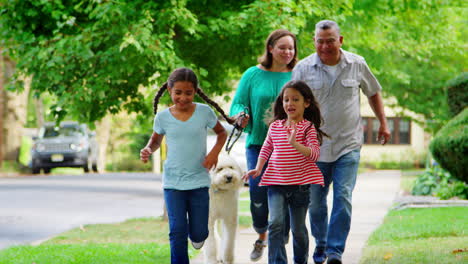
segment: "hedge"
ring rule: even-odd
[[[443,127],[439,130],[431,142],[429,148],[435,160],[439,163],[441,167],[448,171],[451,175],[467,183],[468,183],[468,107],[452,119]]]
[[[446,86],[446,91],[449,109],[452,117],[458,114],[465,109],[468,105],[468,72],[464,72],[455,78],[451,79]]]

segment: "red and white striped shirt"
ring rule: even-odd
[[[294,185],[317,184],[324,185],[323,175],[315,163],[319,157],[320,149],[315,127],[309,120],[304,120],[296,124],[296,141],[301,144],[311,149],[311,154],[308,158],[302,154],[288,142],[286,130],[291,128],[285,126],[286,120],[277,120],[272,123],[269,128],[268,133],[258,157],[268,161],[268,165],[261,179],[260,186],[275,185]]]

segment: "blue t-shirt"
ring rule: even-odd
[[[168,108],[160,112],[155,116],[153,129],[156,133],[166,136],[167,152],[167,158],[164,163],[163,170],[163,189],[190,190],[210,186],[210,178],[208,170],[202,165],[206,155],[206,150],[207,128],[213,128],[216,124],[218,120],[214,112],[207,104],[196,103],[195,111],[187,121],[181,121],[175,118]]]

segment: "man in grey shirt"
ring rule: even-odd
[[[311,228],[311,232],[317,242],[313,257],[315,263],[324,263],[328,257],[327,264],[340,264],[351,222],[352,201],[352,194],[356,181],[363,135],[360,112],[360,88],[368,98],[369,103],[380,123],[378,138],[383,145],[390,139],[390,132],[388,128],[381,95],[381,86],[370,70],[363,57],[340,49],[344,40],[340,33],[340,29],[336,22],[324,19],[316,24],[314,41],[317,52],[300,61],[293,70],[292,79],[305,81],[310,87],[319,104],[324,121],[322,129],[331,138],[324,138],[317,164],[325,178],[325,188],[315,184],[310,187],[310,199],[309,212]],[[331,182],[333,182],[333,206],[329,223],[327,212],[327,196]]]

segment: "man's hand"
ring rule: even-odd
[[[386,126],[382,126],[382,124],[379,128],[377,140],[378,141],[383,145],[385,145],[391,138],[391,134],[389,130]]]

